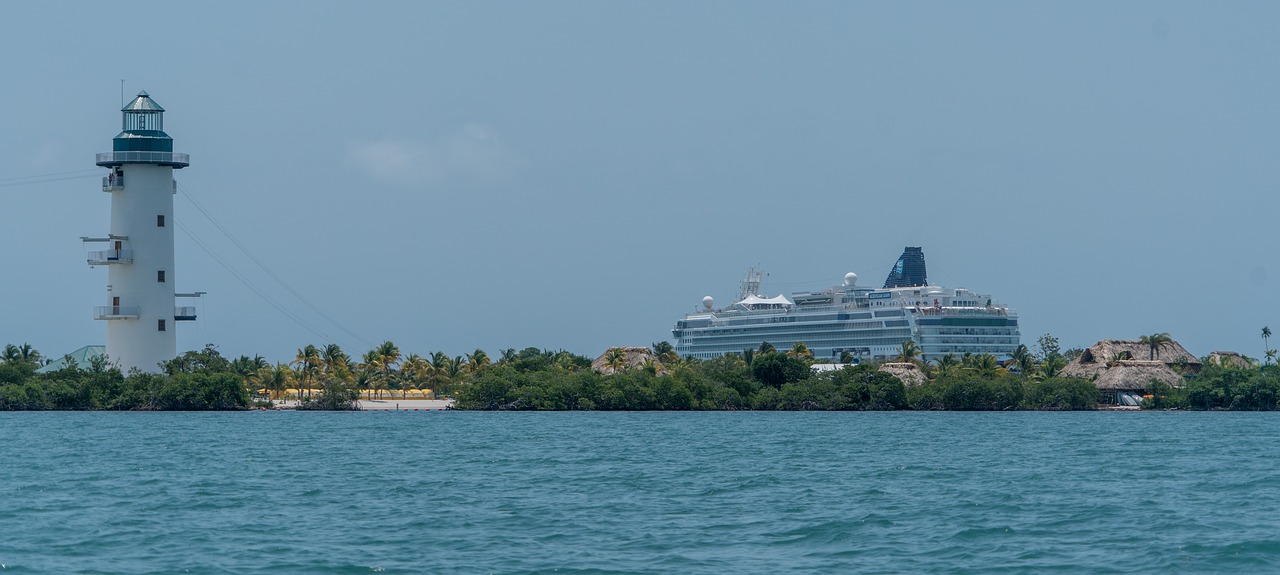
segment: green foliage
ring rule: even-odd
[[[80,369],[73,362],[54,372],[40,374],[34,373],[35,363],[28,361],[0,363],[0,410],[220,410],[243,409],[249,405],[249,398],[241,377],[234,372],[232,365],[218,354],[214,346],[208,345],[201,351],[190,351],[161,365],[165,375],[135,372],[126,377],[103,358],[94,359],[88,368]]]
[[[1153,401],[1151,407],[1183,407],[1200,410],[1226,410],[1271,411],[1280,409],[1280,366],[1269,365],[1258,368],[1244,368],[1228,365],[1206,364],[1197,376],[1189,377],[1185,389],[1171,390],[1166,401],[1162,402]]]
[[[1023,400],[1023,387],[1019,380],[1007,377],[985,377],[970,370],[961,372],[952,377],[936,379],[907,390],[907,403],[911,409],[922,410],[938,410],[987,411],[1016,409],[1020,407]]]
[[[223,373],[234,372],[231,363],[218,352],[215,344],[206,344],[202,351],[187,351],[175,358],[161,363],[160,366],[163,372],[168,375],[202,373]]]
[[[302,410],[347,411],[360,410],[359,397],[361,392],[354,386],[331,380],[325,383],[322,388],[321,393],[299,404],[295,409]]]
[[[1055,378],[1028,382],[1023,389],[1022,407],[1034,410],[1086,410],[1093,409],[1097,402],[1098,390],[1092,382],[1078,378]]]
[[[781,388],[784,384],[797,382],[809,376],[810,370],[806,362],[801,359],[775,353],[757,354],[751,366],[751,372],[753,377],[762,384],[776,388]]]

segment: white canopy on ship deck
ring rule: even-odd
[[[790,306],[794,304],[783,295],[779,295],[772,298],[764,298],[754,295],[749,295],[735,305],[745,306],[768,305]]]

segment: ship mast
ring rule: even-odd
[[[752,295],[760,296],[759,292],[763,272],[757,270],[752,266],[748,271],[746,276],[742,282],[738,296],[737,301],[741,301]]]

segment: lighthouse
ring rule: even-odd
[[[102,179],[102,190],[111,196],[110,232],[104,237],[82,237],[84,242],[93,246],[87,253],[89,266],[107,266],[108,274],[104,305],[94,307],[94,319],[105,321],[107,326],[106,351],[109,360],[126,372],[136,369],[146,372],[159,372],[158,364],[176,357],[176,322],[195,320],[195,307],[174,305],[178,297],[198,297],[200,293],[175,293],[174,222],[175,170],[189,166],[189,155],[173,152],[173,140],[163,129],[163,109],[144,90],[122,109],[122,130],[113,140],[112,151],[96,154],[96,164],[111,171]]]

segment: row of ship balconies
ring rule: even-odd
[[[140,317],[140,306],[134,305],[110,305],[93,307],[93,315],[95,320],[119,320],[136,319]],[[174,311],[174,321],[194,321],[196,317],[196,308],[192,306],[175,306]]]

